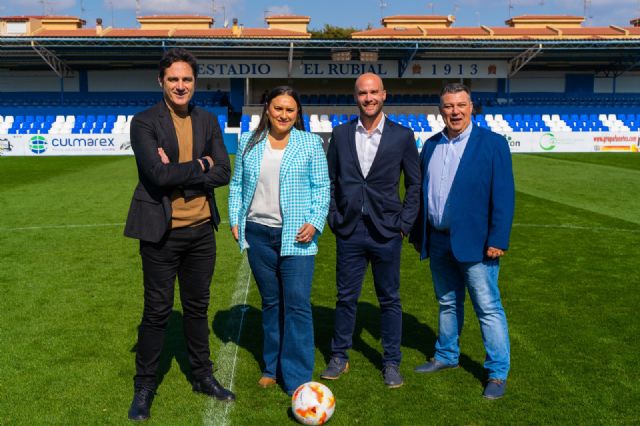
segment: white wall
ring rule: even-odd
[[[616,93],[640,93],[640,73],[632,74],[628,73],[618,77],[616,83]]]
[[[470,83],[470,88],[472,92],[497,92],[497,79],[472,79]]]
[[[0,68],[0,92],[60,92],[60,79],[52,70],[48,71],[26,71],[14,72]],[[79,91],[79,81],[76,75],[75,77],[64,79],[64,88],[65,92],[72,91]]]
[[[143,70],[124,70],[88,71],[88,90],[91,92],[119,92],[142,91],[161,91],[157,82],[157,69]],[[206,90],[211,91],[219,90],[228,91],[230,87],[229,78],[223,79],[198,79],[196,89],[202,91]]]
[[[594,80],[594,93],[612,93],[613,87],[613,79],[611,78],[600,78],[596,77]]]
[[[616,79],[616,93],[640,93],[640,73],[625,73],[624,75],[620,76]],[[613,93],[613,78],[609,77],[610,78],[595,78],[594,87],[594,93]]]
[[[522,72],[515,75],[510,81],[510,92],[559,92],[561,93],[565,91],[565,73],[559,72],[547,72],[543,73],[535,72]]]
[[[138,92],[143,91],[160,91],[157,81],[157,70],[133,70],[121,69],[123,70],[91,71],[87,71],[88,85],[89,92],[127,92],[134,91]]]

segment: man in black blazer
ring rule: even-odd
[[[134,380],[134,396],[128,415],[131,420],[144,420],[150,417],[150,409],[157,385],[157,371],[166,329],[173,305],[175,277],[178,277],[183,314],[184,330],[193,378],[193,389],[227,402],[235,398],[233,393],[223,388],[212,375],[212,364],[209,358],[208,323],[209,288],[213,274],[216,254],[215,236],[212,228],[217,228],[220,220],[213,193],[214,188],[228,184],[230,177],[230,163],[216,118],[205,110],[190,105],[197,77],[197,64],[192,54],[183,49],[170,49],[160,61],[158,81],[163,91],[163,101],[147,110],[135,115],[131,124],[131,141],[137,164],[139,180],[134,192],[124,232],[126,236],[139,239],[144,281],[144,311],[139,329],[136,353],[136,374]]]
[[[359,108],[359,119],[334,128],[328,151],[328,162],[331,185],[331,197],[328,222],[336,237],[337,259],[336,272],[337,298],[331,360],[320,376],[325,379],[336,379],[349,369],[347,350],[351,348],[356,316],[357,304],[367,266],[371,263],[375,289],[381,309],[381,337],[383,349],[383,376],[386,385],[391,388],[400,387],[404,382],[399,372],[402,326],[402,310],[399,293],[400,257],[403,237],[409,233],[417,216],[421,184],[421,176],[415,139],[412,131],[385,118],[382,109],[386,95],[381,78],[374,74],[368,73],[360,76],[355,83],[355,98]],[[405,195],[403,203],[399,196],[399,185],[402,172],[404,175]]]

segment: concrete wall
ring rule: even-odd
[[[4,69],[0,69],[0,92],[59,92],[61,86],[60,79],[52,70],[38,71],[27,71],[15,72]],[[64,79],[64,91],[79,91],[79,81],[78,76]]]
[[[561,93],[565,91],[565,73],[561,72],[548,72],[542,73],[524,72],[520,72],[513,77],[510,81],[510,93],[525,92],[532,92]]]

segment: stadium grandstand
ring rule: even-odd
[[[455,16],[409,15],[383,17],[380,27],[352,33],[348,40],[313,39],[308,29],[310,16],[268,16],[264,28],[245,28],[236,18],[228,29],[215,27],[213,17],[196,15],[156,15],[138,17],[139,28],[131,29],[105,27],[99,18],[91,28],[80,18],[69,16],[0,16],[0,138],[2,155],[131,154],[128,142],[129,123],[132,115],[160,100],[161,94],[155,83],[157,61],[164,50],[177,46],[188,48],[198,57],[200,69],[194,102],[216,114],[225,132],[225,144],[234,154],[238,135],[257,126],[262,93],[279,84],[291,84],[301,93],[307,129],[326,135],[337,125],[354,118],[353,82],[363,72],[375,72],[383,77],[387,92],[386,111],[389,118],[414,129],[417,145],[444,126],[437,110],[439,89],[448,81],[462,81],[473,90],[476,124],[506,135],[514,152],[607,150],[638,151],[640,122],[640,18],[630,20],[629,25],[585,26],[583,16],[531,15],[512,17],[502,26],[455,27]]]

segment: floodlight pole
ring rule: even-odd
[[[407,56],[399,61],[399,76],[401,79],[404,75],[411,62],[412,62],[418,51],[419,47],[418,43],[416,43],[415,48],[408,52]]]
[[[291,78],[292,74],[293,66],[293,58],[294,44],[295,43],[291,42],[289,47],[288,64],[288,78]]]

